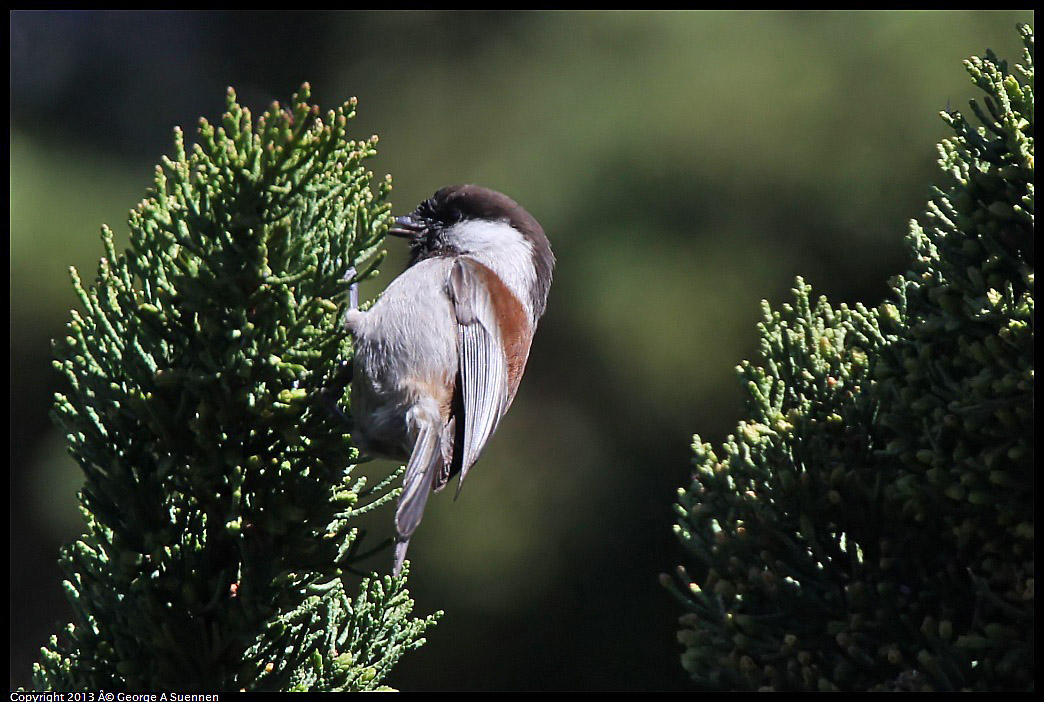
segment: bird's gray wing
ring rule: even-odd
[[[501,338],[496,312],[485,278],[490,272],[472,259],[461,257],[455,261],[450,273],[449,288],[457,321],[460,363],[459,369],[462,398],[463,418],[464,426],[462,440],[454,448],[455,457],[460,451],[460,487],[469,469],[478,458],[485,444],[495,430],[507,407],[508,399],[508,364]]]

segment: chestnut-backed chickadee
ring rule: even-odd
[[[439,491],[459,472],[458,489],[513,400],[526,363],[537,322],[545,311],[555,261],[547,238],[538,222],[512,199],[496,191],[473,185],[444,187],[408,215],[397,218],[388,233],[410,240],[410,258],[406,271],[394,279],[369,311],[350,309],[343,320],[355,343],[352,391],[353,437],[360,450],[408,462],[395,518],[397,533],[393,572],[398,575],[410,540],[421,519],[430,491]]]

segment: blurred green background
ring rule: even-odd
[[[834,300],[877,304],[904,263],[902,243],[909,219],[919,216],[937,173],[935,143],[948,132],[936,113],[976,95],[960,61],[989,47],[1013,62],[1022,59],[1014,24],[1032,21],[1032,12],[291,12],[11,12],[11,440],[10,685],[27,685],[39,646],[72,616],[63,596],[56,552],[81,528],[75,497],[81,479],[47,413],[59,379],[50,366],[50,345],[77,303],[65,272],[70,264],[92,279],[101,250],[98,227],[107,222],[126,240],[126,212],[143,197],[155,163],[171,150],[171,129],[220,116],[227,85],[256,113],[310,81],[314,100],[326,109],[358,95],[357,137],[380,134],[379,155],[369,167],[395,176],[394,209],[402,214],[443,185],[472,181],[504,191],[526,206],[546,228],[558,258],[555,282],[517,401],[455,504],[449,490],[433,499],[411,547],[412,587],[420,612],[447,610],[426,647],[404,658],[389,682],[403,689],[671,689],[685,686],[674,635],[678,608],[657,579],[682,559],[671,531],[674,491],[687,481],[692,433],[720,443],[742,415],[742,394],[733,367],[756,352],[760,299],[782,303],[797,274]],[[403,267],[404,255],[393,240],[381,278],[362,293],[371,298]]]

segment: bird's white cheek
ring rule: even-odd
[[[532,263],[533,251],[532,244],[517,230],[505,222],[467,221],[457,225],[450,235],[462,251],[494,271],[523,304],[532,319],[534,312],[531,308],[531,291],[536,282],[536,272]]]

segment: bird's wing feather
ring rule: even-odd
[[[460,388],[463,398],[463,416],[464,428],[461,445],[454,446],[454,455],[461,455],[460,479],[461,483],[495,430],[508,405],[508,366],[493,302],[479,263],[463,257],[455,261],[450,274],[449,287],[457,321],[460,358]]]
[[[419,425],[417,438],[404,475],[403,491],[398,502],[395,519],[397,533],[393,574],[399,574],[411,536],[421,521],[426,502],[431,491],[433,480],[442,464],[440,433],[437,428],[427,421],[421,421]]]

